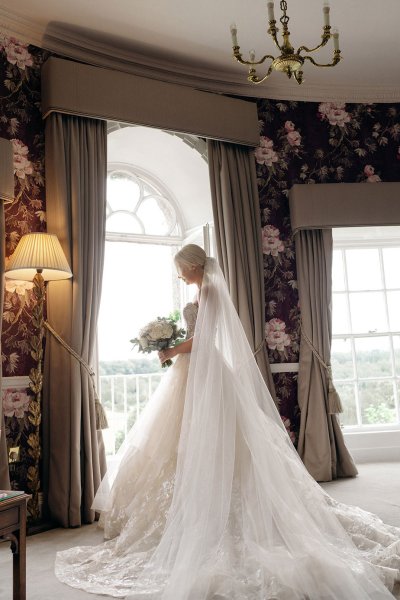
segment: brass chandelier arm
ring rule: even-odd
[[[275,20],[273,21],[269,21],[269,26],[268,32],[271,36],[277,48],[281,51],[282,51],[282,47],[279,43],[277,38],[277,34],[279,30],[275,25],[276,21]]]
[[[268,54],[263,56],[260,60],[255,62],[251,61],[243,60],[242,55],[239,51],[239,47],[235,47],[234,50],[233,57],[241,64],[251,66],[255,65],[259,65],[265,62],[265,60],[269,58],[269,59],[273,60],[276,58],[273,56]]]
[[[324,32],[322,36],[322,42],[318,45],[316,47],[312,48],[311,49],[305,46],[304,45],[299,47],[296,53],[296,54],[300,54],[301,51],[304,51],[310,53],[315,51],[325,46],[331,37],[330,30],[330,26],[326,26],[328,27],[324,27]]]
[[[264,82],[270,75],[273,70],[273,66],[271,65],[268,70],[266,74],[263,78],[259,78],[256,74],[254,69],[253,74],[251,69],[247,78],[248,80],[249,81],[255,84],[259,84]]]
[[[332,67],[339,63],[341,59],[340,50],[338,51],[334,51],[334,57],[332,63],[324,64],[317,63],[312,57],[308,56],[303,56],[304,60],[308,60],[314,65],[320,67]]]

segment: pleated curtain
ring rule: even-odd
[[[93,365],[96,342],[97,323],[101,292],[105,239],[107,153],[106,122],[91,119],[53,113],[46,120],[46,184],[48,232],[58,236],[73,273],[72,280],[52,282],[48,285],[47,300],[47,316],[49,323],[58,333],[89,365]],[[73,527],[94,521],[95,513],[91,509],[93,498],[105,470],[104,448],[100,432],[96,431],[95,397],[91,379],[87,372],[60,344],[56,339],[47,333],[45,358],[43,418],[44,485],[51,517],[65,527]]]
[[[349,452],[346,447],[337,414],[330,404],[330,396],[328,371],[323,364],[330,366],[332,330],[332,229],[322,230],[300,230],[295,233],[295,244],[298,284],[302,329],[300,349],[300,360],[298,378],[298,401],[301,412],[298,452],[310,474],[318,481],[329,481],[339,477],[356,476],[357,469]]]
[[[207,145],[215,234],[218,260],[226,279],[232,300],[238,313],[261,372],[272,396],[276,399],[274,385],[264,340],[265,336],[265,307],[263,261],[261,238],[261,220],[253,149],[246,147],[216,140],[208,140]]]

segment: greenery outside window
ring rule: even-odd
[[[389,228],[379,228],[378,232],[359,228],[354,239],[349,238],[350,230],[341,236],[340,231],[334,230],[333,268],[332,272],[333,306],[332,366],[335,385],[341,397],[344,409],[340,420],[347,430],[370,430],[398,428],[400,421],[399,407],[400,385],[400,245],[398,234],[392,236]]]

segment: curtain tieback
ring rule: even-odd
[[[328,380],[328,414],[335,414],[343,412],[343,408],[340,397],[334,385],[333,380],[332,369],[330,364],[326,364],[322,357],[319,353],[306,333],[305,333],[302,322],[300,322],[300,327],[302,335],[305,340],[309,346],[312,352],[319,362],[324,368],[327,374]]]
[[[259,345],[253,353],[254,358],[260,351],[263,347],[265,342],[264,338]]]
[[[106,414],[98,396],[95,383],[95,373],[92,368],[76,351],[71,348],[51,326],[46,320],[44,324],[46,328],[65,349],[82,365],[87,372],[89,374],[93,389],[95,404],[96,430],[101,430],[109,427]]]

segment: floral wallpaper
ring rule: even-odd
[[[294,244],[290,224],[288,193],[293,184],[301,184],[353,182],[378,183],[382,181],[400,181],[400,104],[347,104],[335,102],[298,102],[267,100],[259,100],[260,143],[255,152],[261,212],[266,306],[266,319],[265,336],[271,363],[284,362],[298,362],[299,350],[299,313]],[[274,376],[282,419],[292,438],[296,441],[299,425],[299,412],[296,389],[296,373],[282,373]]]
[[[40,110],[40,68],[48,54],[38,48],[23,44],[0,31],[0,137],[11,139],[14,156],[15,201],[5,207],[6,258],[11,255],[22,235],[34,231],[44,231],[46,226],[44,174],[44,127]],[[6,280],[1,342],[1,356],[3,377],[27,376],[34,362],[30,354],[29,339],[31,332],[31,313],[34,302],[32,283],[20,281]],[[29,410],[30,395],[28,389],[13,386],[3,389],[2,397],[8,447],[11,454],[10,471],[12,487],[19,489],[26,489],[27,474],[31,461],[28,439],[32,428]]]
[[[375,183],[400,180],[400,105],[296,102],[269,100],[259,100],[260,143],[255,151],[261,211],[266,305],[265,335],[271,363],[284,362],[298,362],[299,344],[299,313],[294,246],[291,232],[288,203],[288,192],[293,183],[356,182]],[[47,52],[32,46],[27,46],[0,32],[0,136],[12,140],[14,153],[15,203],[6,206],[6,254],[10,257],[23,233],[46,230],[44,171],[44,127],[40,112],[40,69],[47,56]],[[29,347],[31,313],[34,303],[31,283],[9,280],[6,284],[3,320],[1,357],[4,376],[27,376],[33,364]],[[3,404],[9,448],[19,447],[19,454],[14,453],[10,467],[13,487],[24,489],[30,464],[28,441],[31,429],[29,417],[29,390],[12,385],[3,391]],[[299,422],[296,373],[281,373],[274,375],[282,420],[293,441],[297,441]]]

